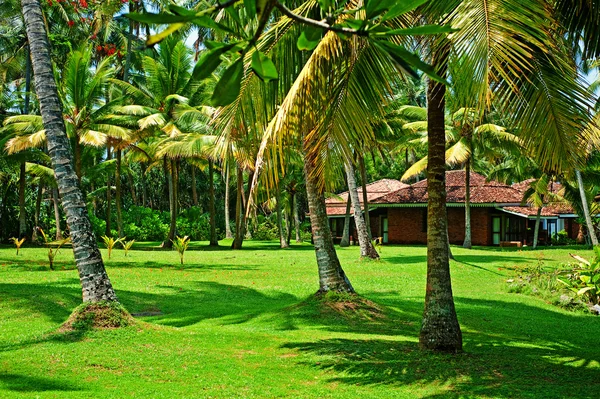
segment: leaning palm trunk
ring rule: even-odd
[[[379,259],[379,255],[373,245],[369,236],[365,219],[367,216],[366,214],[364,219],[363,216],[359,199],[355,177],[355,171],[350,161],[345,162],[345,168],[348,185],[349,193],[353,207],[354,213],[354,219],[356,227],[360,249],[360,254],[361,258],[366,257],[373,259]]]
[[[465,238],[463,243],[463,247],[468,249],[472,249],[471,230],[471,220],[470,197],[470,175],[471,163],[469,158],[466,162],[465,171],[466,169],[465,180]]]
[[[348,247],[350,244],[350,222],[351,198],[349,194],[348,197],[346,204],[346,211],[344,221],[344,228],[342,238],[340,242],[340,247]]]
[[[535,224],[533,242],[533,249],[536,249],[538,245],[539,233],[540,222],[541,220],[542,206],[540,206],[537,211]]]
[[[210,230],[210,239],[209,246],[218,246],[218,243],[216,231],[216,214],[215,201],[214,178],[214,168],[213,161],[209,159],[208,163],[209,183],[209,208]]]
[[[345,274],[338,259],[333,243],[331,232],[329,228],[324,197],[323,193],[319,192],[317,183],[312,172],[314,168],[310,165],[310,161],[305,159],[304,172],[305,173],[307,194],[312,232],[318,267],[320,287],[318,293],[323,293],[331,291],[354,293],[354,289]]]
[[[73,168],[73,160],[64,124],[60,102],[53,73],[49,50],[49,45],[39,0],[22,0],[22,9],[30,48],[35,81],[35,87],[39,101],[41,113],[46,133],[48,151],[52,162],[59,190],[62,196],[63,206],[67,216],[67,224],[70,230],[75,260],[81,283],[84,302],[117,301],[111,282],[106,273],[88,215],[86,205],[78,183],[78,179]]]
[[[427,263],[427,278],[425,302],[422,325],[419,340],[421,348],[439,351],[457,352],[462,350],[462,336],[455,310],[452,291],[449,263],[445,179],[445,126],[444,119],[446,86],[431,79],[428,83],[428,153],[427,186],[428,194]],[[439,72],[440,76],[445,76],[448,57],[448,47],[433,53],[433,65],[440,65]]]
[[[592,221],[585,191],[581,174],[579,170],[575,171],[580,194],[582,202],[582,206],[586,222],[586,226],[593,246],[598,246],[598,239],[595,232],[595,228]]]

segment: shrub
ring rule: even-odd
[[[568,270],[561,272],[558,281],[562,283],[566,288],[577,296],[581,297],[587,302],[593,305],[600,305],[600,247],[594,247],[596,258],[591,262],[583,258],[576,255],[571,255],[574,259],[578,261],[578,264]]]

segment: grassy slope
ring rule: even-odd
[[[69,249],[60,252],[55,273],[46,270],[43,249],[25,248],[17,258],[12,248],[0,247],[0,397],[83,398],[151,397],[156,398],[451,398],[455,397],[500,398],[595,398],[600,387],[600,348],[598,344],[600,318],[558,310],[536,298],[507,293],[504,282],[513,267],[537,264],[541,252],[501,252],[491,249],[467,250],[452,248],[458,261],[452,264],[455,297],[464,338],[465,355],[436,355],[419,352],[416,345],[424,294],[426,249],[422,247],[383,247],[381,262],[359,262],[357,247],[338,250],[345,268],[357,291],[384,309],[382,313],[340,314],[310,298],[318,286],[313,247],[303,245],[280,251],[274,243],[245,242],[245,250],[234,252],[228,249],[188,251],[185,265],[181,267],[175,252],[133,250],[126,259],[122,250],[115,250],[106,267],[122,302],[132,313],[161,311],[161,315],[143,317],[144,324],[119,330],[76,334],[53,333],[80,302],[80,289]],[[568,249],[549,249],[542,251],[545,265],[568,260]],[[589,251],[577,250],[579,254],[591,256]]]

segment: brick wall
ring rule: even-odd
[[[426,230],[423,225],[426,219],[424,215],[426,208],[389,208],[388,213],[389,235],[389,243],[400,244],[426,244],[427,236]],[[491,235],[490,231],[491,225],[489,209],[485,208],[471,208],[472,238],[473,245],[491,245]],[[448,223],[449,239],[452,244],[462,244],[464,240],[464,227],[465,221],[464,208],[448,208]]]

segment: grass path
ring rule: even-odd
[[[246,242],[243,251],[205,248],[205,243],[195,243],[181,268],[176,251],[152,251],[154,243],[141,244],[126,257],[117,249],[105,264],[120,299],[130,312],[149,314],[138,326],[111,331],[63,334],[54,332],[81,300],[79,284],[69,248],[57,256],[57,272],[48,272],[42,248],[24,248],[18,258],[11,247],[0,247],[0,398],[422,398],[593,398],[600,391],[600,317],[566,312],[535,298],[507,292],[505,281],[515,269],[540,262],[549,267],[568,260],[568,251],[591,257],[591,251],[560,249],[502,252],[496,249],[453,250],[457,261],[451,264],[458,316],[463,330],[465,354],[441,355],[420,352],[416,346],[424,297],[426,249],[422,247],[383,247],[381,262],[359,262],[357,247],[338,250],[345,269],[358,293],[373,302],[374,309],[336,311],[311,297],[318,287],[313,248],[306,244],[280,251],[275,243]]]

